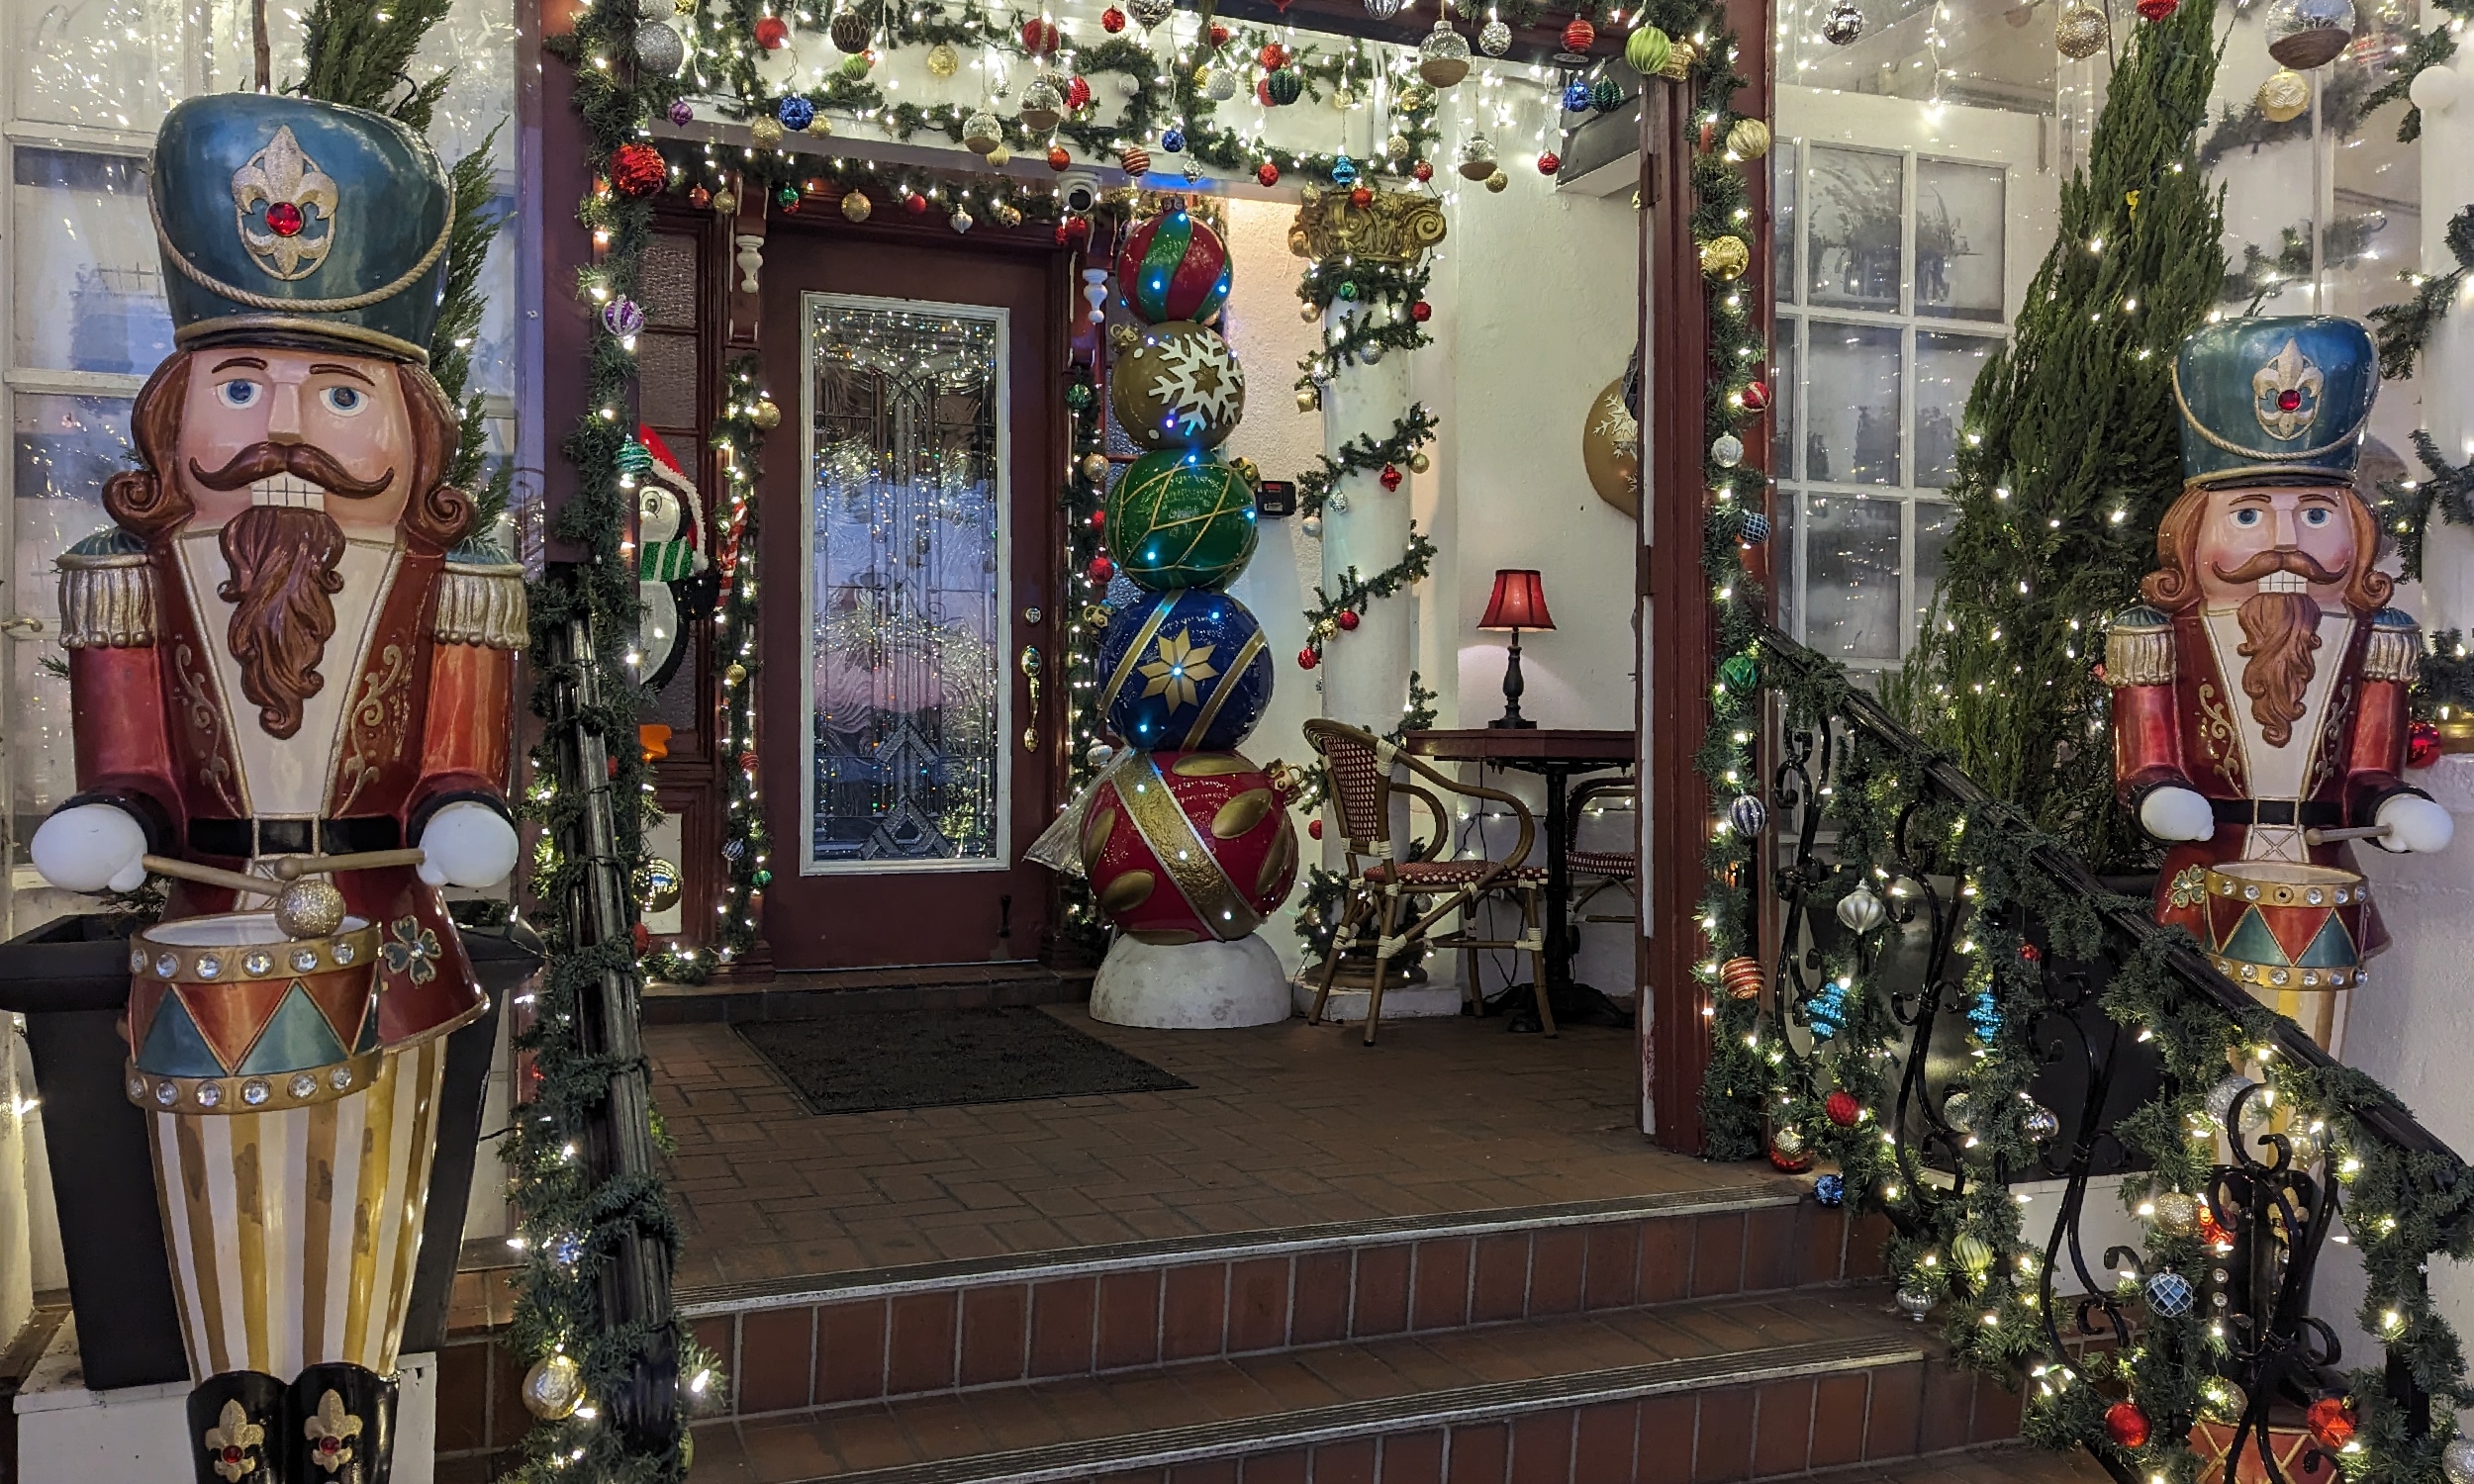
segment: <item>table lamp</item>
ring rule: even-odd
[[[1506,704],[1504,716],[1488,724],[1495,728],[1534,728],[1536,723],[1521,716],[1520,701],[1523,686],[1520,665],[1520,634],[1522,630],[1551,630],[1556,627],[1545,602],[1541,575],[1535,569],[1499,569],[1479,629],[1512,633],[1503,688]]]

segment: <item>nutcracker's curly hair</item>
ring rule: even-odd
[[[196,351],[181,351],[159,364],[136,399],[131,427],[142,467],[114,474],[105,483],[102,503],[120,526],[146,540],[178,528],[194,513],[194,504],[174,473],[181,420]],[[425,369],[399,362],[394,367],[408,413],[414,452],[411,480],[412,495],[400,523],[412,543],[437,553],[449,550],[469,530],[475,510],[468,495],[444,482],[457,446],[460,418],[440,388]]]
[[[2221,487],[2191,485],[2176,499],[2158,525],[2156,539],[2158,567],[2141,582],[2141,596],[2150,605],[2172,614],[2200,603],[2197,545],[2211,495]],[[2343,601],[2348,608],[2366,615],[2386,605],[2393,593],[2394,580],[2376,568],[2380,535],[2376,516],[2360,499],[2348,493],[2341,505],[2350,520],[2357,558],[2344,590]]]

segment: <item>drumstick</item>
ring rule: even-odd
[[[2391,833],[2391,827],[2386,825],[2330,829],[2307,829],[2304,833],[2306,842],[2313,846],[2349,840],[2385,837]]]
[[[275,863],[276,874],[285,881],[295,880],[305,875],[369,870],[408,866],[418,867],[426,862],[426,853],[418,848],[400,849],[305,857],[284,857]]]
[[[280,895],[283,883],[266,879],[195,864],[177,859],[148,854],[142,856],[142,865],[150,873],[198,883],[268,896]]]

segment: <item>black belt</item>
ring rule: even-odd
[[[304,818],[193,818],[187,824],[187,842],[192,853],[244,860],[279,855],[341,854],[396,849],[403,839],[398,821],[391,816],[357,816],[320,820]]]
[[[2219,823],[2295,828],[2337,828],[2344,824],[2344,806],[2332,801],[2278,799],[2211,799],[2213,818]]]

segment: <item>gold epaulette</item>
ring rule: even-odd
[[[2109,687],[2169,684],[2176,676],[2173,627],[2170,618],[2159,610],[2141,603],[2117,615],[2106,632],[2105,680]]]
[[[2411,682],[2417,677],[2424,648],[2420,626],[2412,615],[2392,606],[2375,611],[2371,619],[2371,631],[2366,645],[2363,672],[2365,680],[2399,682]]]
[[[440,576],[433,636],[442,643],[479,645],[499,649],[522,650],[527,643],[527,610],[523,569],[491,544],[468,541],[449,554]]]
[[[61,642],[65,648],[144,648],[155,643],[155,605],[152,576],[143,542],[115,525],[81,540],[54,560],[60,574]]]

